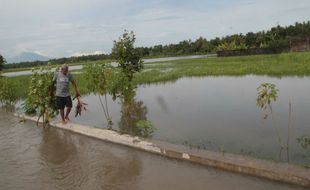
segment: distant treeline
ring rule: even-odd
[[[296,22],[294,25],[284,27],[277,25],[279,26],[274,27],[267,31],[253,32],[249,32],[246,34],[237,34],[225,36],[225,37],[208,40],[202,37],[199,38],[194,41],[190,40],[186,40],[182,41],[177,44],[161,45],[157,45],[150,47],[137,47],[136,50],[144,57],[152,57],[171,56],[188,55],[199,54],[214,53],[219,51],[236,50],[259,49],[267,49],[272,52],[280,52],[283,50],[290,50],[295,41],[305,41],[302,39],[309,39],[310,35],[310,21],[300,23]],[[113,57],[109,54],[103,54],[101,55],[93,55],[77,57],[54,59],[47,61],[24,62],[12,64],[5,64],[6,69],[10,68],[29,67],[47,64],[49,62],[52,64],[73,63],[85,61],[90,61],[106,59],[110,59]]]
[[[51,59],[47,61],[39,61],[23,62],[17,63],[5,64],[4,67],[5,69],[18,68],[32,67],[37,66],[46,65],[49,63],[53,65],[66,64],[72,63],[76,63],[88,61],[95,61],[100,60],[109,59],[112,57],[108,54],[100,54],[98,55],[89,55],[74,57],[65,58]]]
[[[205,38],[201,37],[194,41],[188,40],[181,41],[177,44],[162,45],[158,45],[151,47],[141,47],[137,48],[140,53],[145,57],[152,56],[173,56],[191,54],[202,54],[220,51],[231,50],[260,49],[268,49],[271,51],[278,52],[282,50],[286,50],[291,48],[292,42],[293,44],[295,40],[299,41],[304,38],[310,37],[310,21],[307,22],[299,23],[285,27],[278,26],[274,27],[267,31],[253,32],[249,32],[246,34],[237,34],[225,36],[225,37],[208,40]]]

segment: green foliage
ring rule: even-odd
[[[125,31],[118,41],[114,41],[114,46],[112,50],[112,55],[118,62],[121,72],[116,72],[111,87],[111,92],[113,99],[120,98],[122,103],[122,116],[120,126],[122,132],[124,132],[145,137],[150,136],[153,130],[150,122],[146,121],[147,108],[144,106],[142,101],[136,102],[134,98],[136,94],[135,89],[136,87],[133,81],[134,74],[142,70],[143,68],[143,62],[141,59],[141,54],[137,51],[139,50],[134,48],[135,36],[133,32],[129,32]],[[140,122],[139,117],[141,120]]]
[[[295,23],[295,25],[291,25],[286,27],[276,26],[267,31],[251,32],[246,33],[248,34],[236,34],[214,39],[208,40],[202,37],[201,37],[194,41],[189,40],[185,40],[180,42],[176,44],[162,45],[156,45],[152,47],[139,47],[139,51],[141,55],[145,57],[152,56],[173,56],[195,54],[201,54],[219,51],[220,50],[231,50],[251,48],[264,48],[280,50],[285,50],[290,47],[289,40],[297,36],[297,38],[301,37],[310,36],[310,21],[300,23]]]
[[[84,71],[85,77],[87,81],[87,88],[92,92],[96,94],[104,95],[104,94],[108,93],[108,88],[110,83],[111,77],[113,73],[113,69],[110,65],[106,64],[90,64],[84,66]]]
[[[33,74],[32,74],[30,82],[28,95],[25,101],[24,105],[24,109],[26,113],[37,113],[39,117],[38,120],[43,117],[43,124],[44,126],[49,123],[50,120],[55,117],[58,111],[56,108],[55,103],[55,98],[53,94],[51,93],[52,91],[52,84],[53,84],[52,80],[54,73],[52,71],[50,66],[45,66],[37,70],[33,70]]]
[[[114,41],[114,45],[112,50],[112,54],[114,58],[118,61],[119,67],[121,68],[121,72],[116,72],[112,81],[111,88],[110,90],[114,100],[119,97],[123,102],[131,102],[135,95],[135,85],[132,80],[135,73],[140,72],[143,68],[143,61],[141,60],[141,56],[138,51],[134,47],[134,43],[136,39],[133,31],[129,32],[125,30],[124,34],[117,40],[119,41]]]
[[[279,91],[274,84],[266,83],[262,83],[257,89],[258,93],[257,100],[257,106],[264,110],[265,110],[269,107],[272,102],[275,102],[278,96],[277,93]]]
[[[30,76],[24,75],[23,76],[13,77],[5,77],[9,85],[10,86],[14,88],[14,95],[19,98],[16,99],[25,99],[27,95],[29,85],[30,81]]]
[[[282,150],[283,152],[285,146],[283,143],[280,132],[275,122],[272,106],[272,103],[276,101],[278,97],[278,91],[279,91],[274,84],[268,83],[263,83],[257,88],[258,94],[256,103],[258,107],[260,107],[265,112],[264,119],[267,119],[270,113],[272,121],[273,121],[273,126],[276,132],[278,141],[280,147],[279,156],[279,160],[281,160],[282,156]],[[289,103],[289,115],[288,130],[286,148],[287,158],[287,162],[290,162],[289,144],[290,138],[291,118],[292,111],[291,108],[291,103]]]
[[[17,89],[17,86],[15,82],[10,82],[7,78],[3,77],[0,76],[0,103],[4,106],[14,106],[17,101],[19,97],[18,96],[16,93]]]
[[[106,118],[108,124],[108,128],[111,128],[112,122],[111,116],[109,115],[106,94],[109,93],[112,95],[114,101],[118,98],[120,98],[122,102],[130,102],[134,98],[135,94],[135,86],[132,81],[133,77],[135,73],[140,71],[143,67],[143,63],[140,56],[137,51],[134,47],[135,37],[134,33],[125,31],[125,33],[120,37],[118,41],[114,41],[114,45],[112,51],[112,55],[118,62],[120,69],[113,68],[105,64],[95,64],[89,65],[85,67],[85,77],[88,81],[87,86],[89,90],[99,95],[99,99]],[[105,95],[105,106],[104,104],[101,95]]]
[[[6,61],[2,55],[0,53],[0,71],[2,71],[4,67],[4,65],[6,62]]]
[[[234,40],[230,42],[225,42],[221,44],[218,46],[217,47],[217,51],[230,50],[236,50],[247,49],[247,47],[245,43],[239,43],[239,44]]]
[[[109,113],[107,99],[106,95],[109,91],[109,85],[111,85],[111,77],[113,73],[113,69],[110,65],[106,64],[89,64],[91,65],[86,65],[84,68],[84,74],[87,81],[87,89],[94,93],[98,95],[105,117],[107,121],[108,129],[111,129],[113,124],[112,119]],[[105,97],[105,106],[104,104],[101,97],[103,94]]]
[[[129,81],[131,81],[133,77],[134,73],[138,72],[143,69],[143,62],[139,53],[134,47],[134,43],[136,39],[134,34],[133,31],[129,32],[125,30],[124,34],[117,40],[119,41],[114,41],[113,49],[112,50],[112,54],[113,58],[115,58],[121,68],[123,73],[125,74]]]
[[[125,102],[128,102],[132,100],[135,96],[136,95],[135,90],[136,87],[134,83],[122,72],[115,72],[111,81],[110,88],[110,92],[112,96],[113,100],[115,100],[118,98]]]

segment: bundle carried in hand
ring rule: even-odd
[[[82,110],[86,110],[84,111],[88,110],[86,109],[86,105],[89,105],[87,104],[82,101],[81,101],[80,97],[76,97],[73,99],[77,98],[77,102],[78,101],[76,106],[75,109],[75,117],[79,116],[77,115],[81,116]]]

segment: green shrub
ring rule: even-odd
[[[55,105],[55,98],[52,93],[52,80],[54,73],[49,65],[33,71],[30,82],[28,95],[25,101],[24,105],[24,109],[26,113],[37,113],[38,115],[38,122],[41,117],[43,118],[43,124],[44,126],[49,123],[50,120],[55,117],[58,112]]]

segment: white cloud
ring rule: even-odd
[[[298,21],[300,22],[310,20],[310,0],[304,0],[293,1],[287,0],[263,0],[259,1],[247,0],[230,1],[228,0],[214,1],[194,0],[190,1],[180,0],[150,0],[146,1],[138,0],[35,0],[1,0],[0,13],[0,53],[6,56],[13,56],[23,51],[38,51],[42,54],[52,57],[70,56],[76,52],[92,52],[99,50],[110,52],[113,44],[113,40],[117,39],[125,29],[133,30],[137,36],[137,45],[144,46],[173,43],[186,39],[195,39],[201,36],[211,38],[236,33],[243,33],[267,29],[277,24],[288,25]]]

